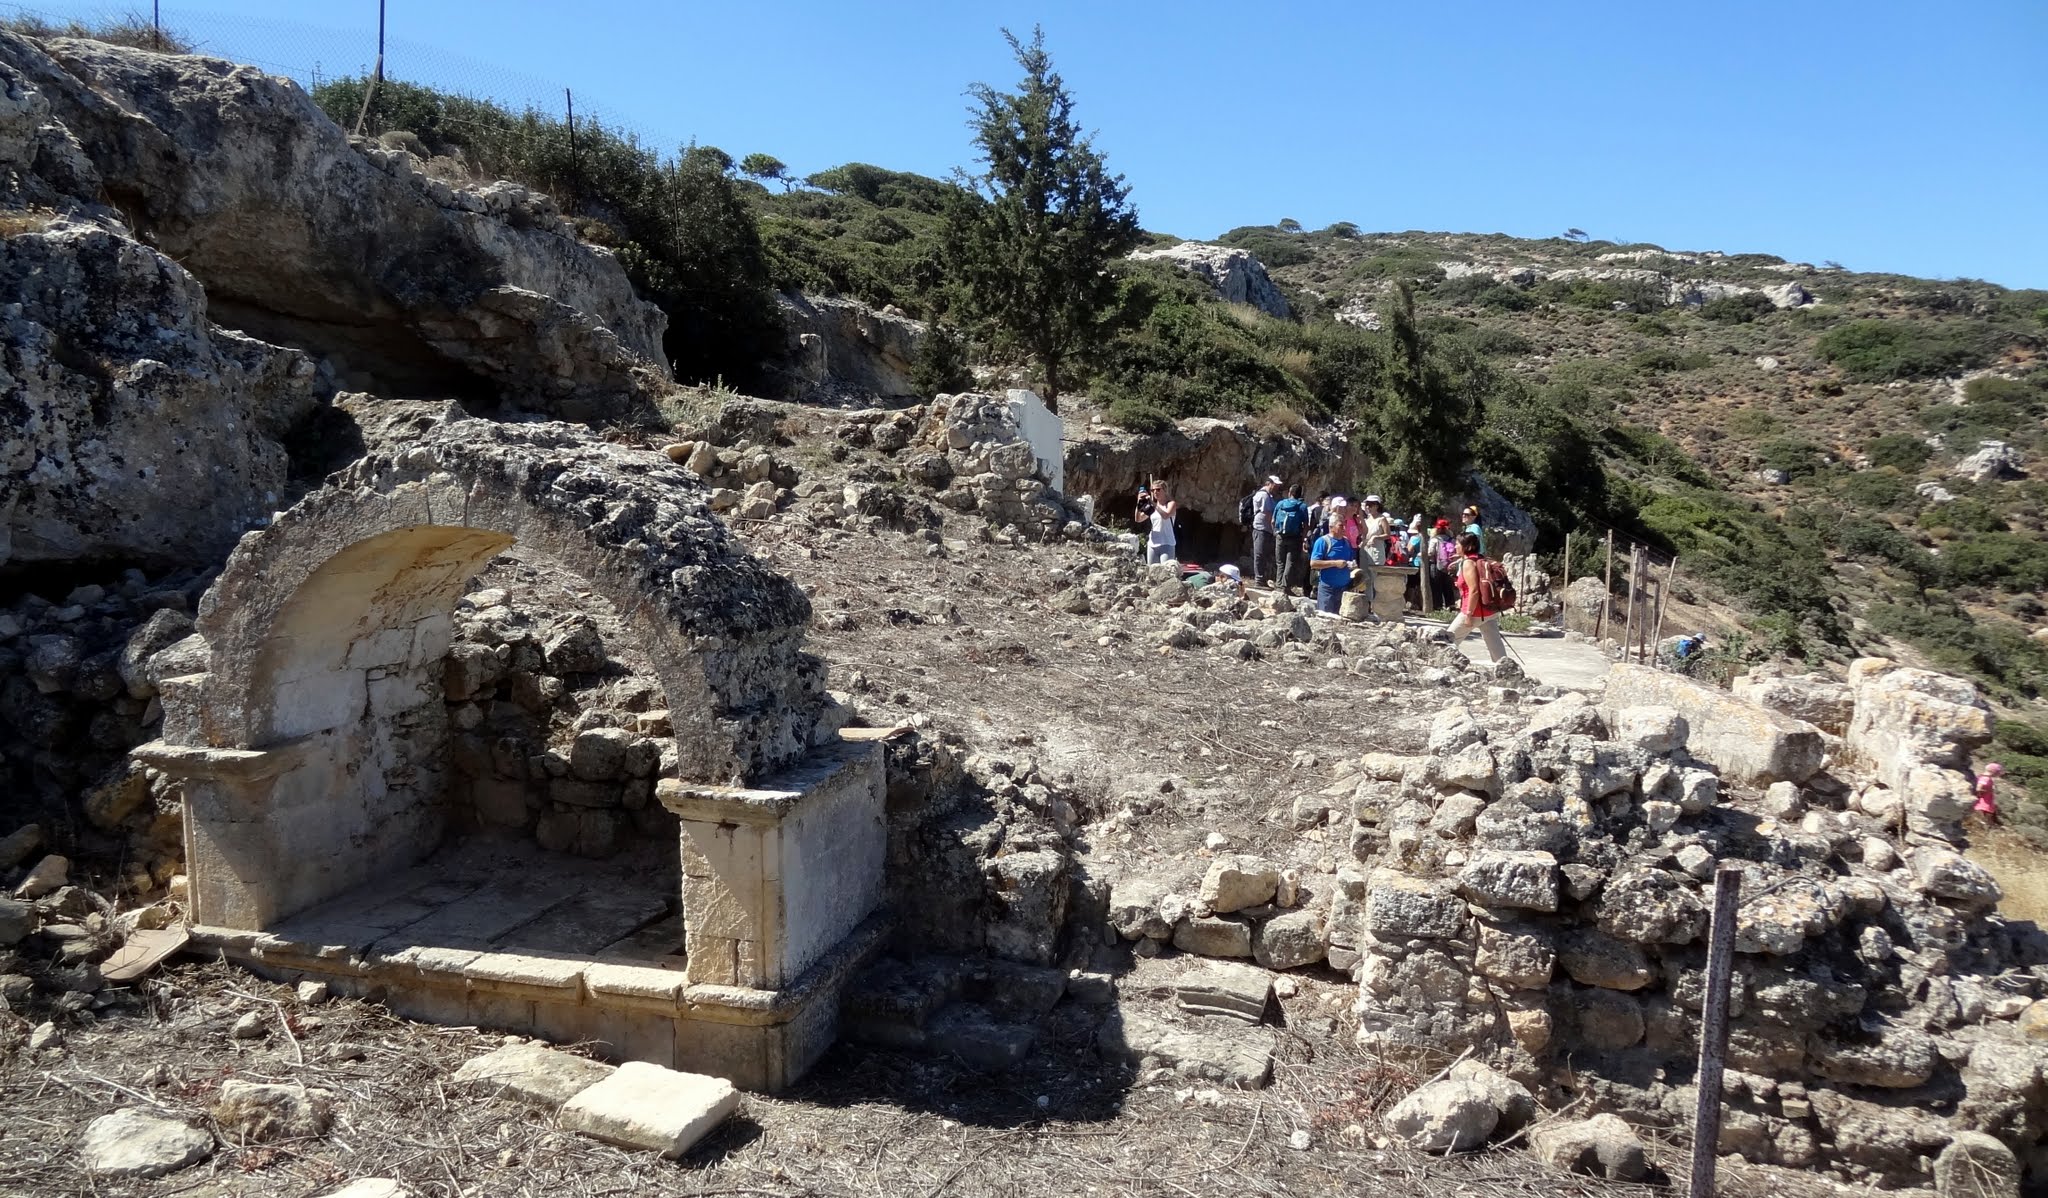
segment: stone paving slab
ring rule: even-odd
[[[681,1072],[638,1061],[623,1063],[608,1077],[582,1090],[564,1104],[558,1118],[563,1127],[624,1147],[658,1152],[671,1159],[680,1157],[736,1110],[740,1095],[731,1083],[721,1078]]]
[[[454,1076],[455,1083],[476,1087],[480,1092],[502,1095],[549,1109],[557,1108],[578,1093],[612,1075],[615,1067],[539,1044],[530,1042],[508,1045],[465,1063]]]

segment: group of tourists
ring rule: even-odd
[[[1342,494],[1321,494],[1308,502],[1302,486],[1271,475],[1240,502],[1238,517],[1251,536],[1252,582],[1291,596],[1313,597],[1319,611],[1337,614],[1347,591],[1362,590],[1370,612],[1380,580],[1373,567],[1393,566],[1416,571],[1406,582],[1407,596],[1419,610],[1438,610],[1455,603],[1458,611],[1449,628],[1453,644],[1477,630],[1496,663],[1508,655],[1499,630],[1499,615],[1515,603],[1514,591],[1499,563],[1487,557],[1485,533],[1477,507],[1464,507],[1455,526],[1448,518],[1429,519],[1419,512],[1404,524],[1388,513],[1379,494],[1367,494],[1361,502]],[[1134,520],[1144,537],[1147,563],[1180,559],[1176,523],[1180,508],[1165,480],[1156,479],[1138,491]],[[1234,564],[1215,575],[1241,590],[1246,584]]]

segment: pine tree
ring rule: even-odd
[[[1477,395],[1458,385],[1430,338],[1416,322],[1412,287],[1405,280],[1397,285],[1393,304],[1386,305],[1384,355],[1375,389],[1376,402],[1366,432],[1376,488],[1398,509],[1417,504],[1427,507],[1462,490],[1481,416]]]
[[[1091,138],[1073,122],[1073,101],[1043,45],[1042,29],[1026,44],[1005,29],[1004,36],[1025,73],[1016,92],[1003,92],[982,83],[971,88],[974,139],[985,173],[960,179],[967,192],[949,208],[946,267],[962,294],[964,313],[995,347],[1024,354],[1042,372],[1046,404],[1057,411],[1058,395],[1109,337],[1103,319],[1116,298],[1116,282],[1108,267],[1138,246],[1142,235],[1122,175],[1110,175]]]

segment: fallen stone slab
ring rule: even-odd
[[[1272,993],[1272,977],[1266,970],[1253,966],[1216,962],[1191,971],[1179,979],[1174,989],[1177,1006],[1196,1015],[1219,1015],[1254,1023],[1262,1022]]]
[[[646,1062],[628,1061],[608,1076],[581,1091],[562,1106],[559,1116],[560,1126],[618,1146],[657,1152],[671,1159],[678,1158],[726,1119],[738,1107],[739,1093],[726,1079],[676,1071]]]
[[[18,943],[35,931],[38,917],[35,907],[28,903],[6,898],[0,898],[0,947],[8,947]]]
[[[1252,929],[1250,924],[1240,919],[1221,916],[1198,917],[1190,916],[1176,925],[1172,941],[1175,948],[1194,955],[1214,957],[1252,957]]]
[[[1550,1123],[1534,1129],[1529,1137],[1532,1150],[1539,1159],[1560,1170],[1620,1181],[1639,1181],[1647,1175],[1648,1163],[1644,1145],[1627,1123],[1614,1114],[1604,1113],[1588,1119]]]
[[[1139,1014],[1122,1012],[1110,1015],[1097,1035],[1098,1048],[1106,1054],[1138,1063],[1149,1057],[1182,1073],[1244,1089],[1262,1089],[1271,1078],[1275,1035],[1271,1030],[1205,1020],[1200,1024],[1179,1024]]]
[[[510,1044],[461,1065],[454,1077],[455,1083],[473,1087],[481,1093],[504,1096],[549,1109],[557,1108],[581,1091],[611,1076],[615,1067],[536,1043]]]
[[[86,1129],[81,1149],[84,1165],[90,1173],[103,1178],[154,1178],[194,1164],[210,1156],[214,1147],[212,1135],[177,1120],[155,1115],[135,1107],[97,1117]]]
[[[1965,1130],[1957,1133],[1950,1143],[1935,1159],[1933,1167],[1936,1194],[1944,1198],[2016,1198],[2021,1192],[2021,1165],[2011,1149],[1994,1137],[1981,1132]]]
[[[1681,717],[1687,730],[1686,747],[1693,757],[1717,768],[1724,780],[1762,788],[1778,781],[1803,782],[1819,770],[1826,752],[1821,731],[1812,725],[1678,675],[1623,662],[1609,671],[1602,705],[1611,725],[1625,709],[1648,706],[1667,707]]]

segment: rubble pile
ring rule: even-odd
[[[1093,526],[1089,512],[1062,495],[1058,474],[1028,437],[1012,399],[979,393],[940,396],[931,404],[911,444],[924,452],[912,463],[912,475],[939,489],[938,502],[955,512],[979,514],[1002,539],[1011,541],[1108,540],[1111,534]]]
[[[1955,810],[1905,795],[1909,832],[1898,838],[1899,796],[1879,779],[1857,784],[1827,771],[1757,790],[1728,788],[1715,770],[1687,754],[1687,722],[1672,708],[1633,706],[1607,711],[1569,699],[1543,708],[1520,730],[1503,730],[1456,706],[1436,717],[1426,757],[1370,755],[1353,766],[1353,867],[1339,871],[1328,914],[1332,964],[1347,933],[1356,936],[1359,1043],[1382,1053],[1477,1050],[1557,1107],[1574,1098],[1656,1128],[1683,1128],[1695,1101],[1686,1080],[1697,1049],[1711,880],[1724,861],[1742,868],[1727,1115],[1721,1148],[1764,1163],[1832,1169],[1859,1182],[1922,1183],[1943,1145],[1972,1130],[2000,1135],[2008,1154],[2030,1152],[2048,1125],[2048,1047],[2021,1034],[2021,1022],[2048,988],[2048,941],[2030,924],[2009,924],[1995,912],[1999,885],[1953,845]],[[1922,729],[1919,744],[1891,731],[1850,744],[1886,744],[1885,776],[1907,782],[1956,764],[1950,730],[1928,719],[1931,709],[1978,710],[1945,678],[1931,696],[1913,672],[1865,661],[1854,672],[1859,724]]]
[[[204,668],[175,649],[192,631],[190,611],[205,578],[190,571],[155,577],[130,569],[116,581],[80,585],[46,596],[29,591],[0,611],[0,759],[17,818],[34,820],[35,836],[127,860],[124,886],[138,894],[158,888],[181,869],[182,850],[178,792],[174,783],[127,761],[127,751],[148,738],[163,716],[156,683],[164,677]],[[20,861],[0,860],[0,878]]]
[[[610,856],[626,841],[674,841],[674,819],[654,799],[654,778],[674,772],[677,760],[666,696],[656,680],[612,656],[596,621],[589,614],[538,615],[497,586],[470,591],[458,604],[454,635],[443,672],[450,728],[450,793],[460,826],[512,829],[530,835],[545,849],[596,858]]]

